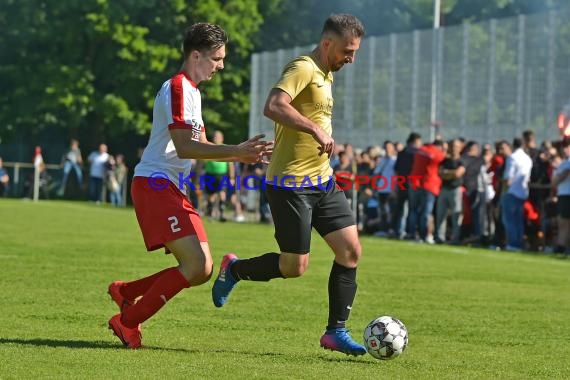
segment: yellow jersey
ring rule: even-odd
[[[312,185],[316,186],[329,180],[332,174],[329,158],[327,154],[320,155],[319,144],[310,134],[298,131],[288,126],[275,123],[275,145],[266,176],[267,183],[282,187],[293,186],[298,186],[304,183],[304,187]],[[320,126],[328,135],[332,135],[332,110],[333,106],[332,87],[333,77],[331,72],[326,72],[320,68],[312,56],[300,56],[286,65],[280,78],[274,87],[280,89],[290,95],[292,99],[291,105],[301,114]]]

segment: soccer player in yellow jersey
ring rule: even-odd
[[[355,16],[346,14],[333,14],[325,22],[318,46],[308,55],[298,57],[286,65],[280,79],[271,91],[266,102],[264,115],[275,121],[276,129],[275,147],[267,173],[267,194],[275,226],[275,237],[280,248],[280,253],[273,252],[249,259],[238,259],[234,253],[224,255],[219,274],[211,291],[215,306],[220,307],[225,304],[231,291],[240,280],[268,281],[274,278],[292,278],[301,276],[308,267],[312,226],[320,234],[332,249],[335,255],[328,283],[329,301],[329,315],[326,330],[320,341],[321,347],[353,355],[361,355],[366,352],[365,348],[353,340],[345,326],[356,294],[356,268],[362,252],[354,219],[344,194],[335,185],[329,159],[334,147],[334,141],[332,137],[332,73],[353,62],[364,33],[364,26]]]

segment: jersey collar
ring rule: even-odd
[[[184,70],[180,70],[179,74],[180,73],[182,73],[190,83],[193,87],[197,89],[198,88],[198,84],[194,82],[191,78]]]

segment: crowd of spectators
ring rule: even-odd
[[[356,215],[360,233],[432,244],[472,245],[512,251],[528,250],[568,254],[570,231],[570,140],[544,141],[539,146],[532,131],[525,132],[511,141],[500,140],[492,144],[456,138],[445,141],[440,137],[424,143],[420,134],[412,132],[405,143],[386,141],[380,146],[371,146],[366,149],[356,149],[349,144],[337,144],[331,160],[334,173],[353,180],[358,176],[370,178],[375,181],[342,187]],[[123,205],[128,172],[123,155],[110,155],[106,145],[102,144],[86,158],[88,169],[84,164],[78,140],[71,140],[69,150],[64,153],[61,164],[61,181],[57,182],[57,197],[67,197],[72,177],[78,190],[94,202],[108,201],[114,205]],[[244,215],[255,213],[259,222],[271,223],[271,215],[264,191],[253,192],[242,185],[241,189],[216,187],[216,191],[188,193],[197,208],[207,215],[225,221],[224,210],[227,203],[233,211],[233,219],[239,222],[253,219]],[[260,182],[265,173],[266,164],[246,165],[235,163],[223,163],[226,174],[234,186],[236,179],[254,176],[248,180]],[[40,195],[48,197],[47,183],[55,180],[46,173],[40,148],[36,147],[33,164],[40,170]],[[7,194],[10,188],[10,178],[0,159],[0,196]],[[216,169],[204,162],[196,162],[193,171],[204,174]],[[24,188],[25,196],[31,196],[31,176]],[[250,187],[259,188],[261,183],[249,183]]]
[[[509,251],[531,250],[567,254],[570,222],[570,142],[566,140],[553,142],[546,141],[538,145],[532,130],[526,132],[510,141],[497,141],[494,145],[457,138],[445,141],[440,137],[424,144],[419,133],[411,133],[405,144],[386,140],[381,147],[372,146],[364,150],[353,149],[350,144],[338,145],[331,160],[336,175],[357,177],[365,175],[377,181],[344,191],[347,197],[355,205],[360,233],[432,244],[465,244]],[[399,183],[393,179],[406,177],[405,183]]]
[[[100,144],[98,148],[89,154],[85,163],[80,149],[78,140],[72,139],[69,147],[62,156],[60,165],[47,165],[44,161],[40,145],[35,147],[31,168],[13,175],[14,177],[23,176],[23,185],[20,189],[16,188],[11,192],[11,179],[6,169],[2,165],[2,161],[0,157],[0,196],[20,196],[31,199],[34,195],[34,184],[38,181],[39,198],[46,199],[56,198],[77,199],[87,199],[92,202],[98,203],[107,202],[115,206],[123,206],[127,203],[124,197],[127,182],[128,171],[123,154],[110,155],[106,144]]]

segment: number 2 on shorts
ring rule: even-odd
[[[167,219],[171,222],[171,229],[173,233],[175,233],[181,231],[181,228],[177,226],[179,222],[176,216],[172,216]]]

